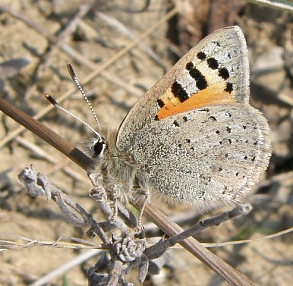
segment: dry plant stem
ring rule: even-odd
[[[175,215],[170,215],[169,218],[177,224],[182,225],[187,225],[195,221],[198,216],[199,216],[198,211],[199,210],[194,210],[190,209],[192,210],[183,211],[179,213],[173,214]],[[146,233],[154,234],[158,233],[159,230],[158,227],[151,222],[147,222],[149,223],[145,223],[144,226]]]
[[[109,60],[102,64],[93,72],[81,82],[82,85],[86,85],[88,83],[98,75],[100,74],[113,63],[121,57],[128,53],[131,49],[139,44],[142,40],[155,31],[164,23],[171,18],[178,12],[178,8],[174,8],[163,17],[156,23],[143,33],[139,37],[124,48]],[[26,129],[21,126],[15,130],[10,133],[2,140],[0,140],[0,148],[9,142],[15,137]],[[54,109],[53,105],[49,105],[48,107],[44,109],[35,116],[36,120],[41,118],[50,111]],[[57,100],[60,104],[63,101],[76,91],[76,88],[73,88],[58,98]],[[4,11],[9,13],[15,17],[20,16],[22,15],[17,15],[14,11],[0,4],[0,10]],[[47,34],[49,38],[52,36]],[[42,31],[39,32],[42,33]]]
[[[233,219],[238,216],[246,215],[252,210],[252,206],[249,204],[242,204],[229,211],[225,212],[217,216],[200,221],[189,228],[176,235],[175,235],[170,238],[163,241],[163,240],[147,249],[144,254],[148,256],[149,261],[150,260],[157,258],[159,253],[160,254],[166,251],[170,247],[174,246],[175,244],[180,243],[185,239],[192,236],[209,227],[217,226],[226,221]]]
[[[203,230],[209,227],[216,226],[217,226],[226,221],[229,220],[236,218],[238,216],[248,215],[252,209],[251,205],[247,203],[248,204],[240,204],[230,211],[228,211],[214,217],[203,220],[177,235],[176,235],[165,241],[167,245],[167,247],[171,247],[177,243],[179,243],[183,240],[198,233]]]
[[[232,241],[221,243],[205,243],[206,247],[218,247],[236,245],[247,244],[249,243],[261,241],[276,238],[282,236],[291,232],[293,232],[293,227],[292,227],[282,231],[268,235],[263,236],[258,238],[253,239],[249,239],[236,241]]]
[[[246,286],[253,285],[251,281],[244,275],[217,256],[201,245],[198,241],[191,237],[190,237],[180,242],[183,247],[195,256],[201,261],[221,276],[228,282],[232,285],[239,286]],[[184,231],[180,226],[169,220],[169,218],[151,204],[147,204],[144,213],[161,229],[170,236],[173,236],[179,234]]]
[[[25,168],[19,175],[19,179],[26,187],[30,196],[36,197],[37,196],[46,196],[48,201],[53,198],[62,214],[66,217],[68,221],[75,225],[80,226],[89,225],[90,229],[88,232],[89,236],[93,237],[93,234],[97,234],[103,242],[106,247],[110,246],[112,240],[107,237],[102,225],[98,224],[91,214],[87,213],[84,208],[74,201],[60,190],[54,184],[50,183],[47,177],[37,172],[31,164],[30,166]],[[105,189],[102,187],[95,187],[91,192],[91,197],[96,200],[99,206],[107,217],[114,227],[119,229],[124,234],[130,235],[131,231],[123,220],[114,215],[113,209],[109,203]],[[126,218],[131,216],[126,214],[125,220],[129,225],[134,224],[129,220]],[[107,229],[112,229],[108,222]],[[119,209],[122,209],[121,205]]]
[[[0,99],[0,109],[5,113],[40,137],[70,158],[84,169],[88,168],[91,162],[89,158],[80,151],[72,146],[58,135],[29,116],[28,115]],[[201,245],[198,241],[190,237],[180,242],[180,244],[205,264],[221,276],[232,285],[243,286],[252,285],[249,279],[235,269],[217,256]],[[176,235],[182,232],[184,230],[176,224],[169,220],[170,219],[157,209],[151,204],[147,204],[145,207],[144,214],[148,216],[157,226],[170,236]]]
[[[34,197],[39,196],[46,196],[48,200],[53,199],[56,203],[62,214],[72,223],[79,226],[89,225],[95,232],[100,238],[104,244],[110,244],[106,234],[96,221],[93,219],[92,215],[86,212],[78,203],[74,202],[71,198],[66,195],[59,189],[55,185],[50,183],[46,176],[39,173],[37,174],[32,164],[30,167],[26,167],[19,175],[20,180],[26,187],[30,195]]]
[[[89,225],[90,225],[93,230],[101,239],[105,244],[109,244],[110,242],[107,237],[104,231],[103,231],[101,226],[93,219],[92,215],[87,213],[79,204],[77,204],[77,208],[80,214],[83,214],[83,217],[86,217],[86,220]]]
[[[292,0],[247,0],[250,2],[257,4],[257,5],[266,6],[273,8],[284,10],[288,10],[289,12],[293,12],[293,5]]]
[[[0,250],[2,251],[11,249],[16,250],[27,248],[31,248],[35,246],[50,246],[56,248],[79,249],[77,250],[84,249],[100,249],[102,246],[74,237],[69,237],[70,241],[75,241],[73,242],[61,241],[62,237],[55,241],[44,241],[36,240],[29,238],[17,235],[10,234],[4,233],[0,233]]]
[[[103,187],[100,186],[99,188],[96,187],[91,191],[90,196],[91,197],[96,200],[96,201],[102,209],[104,213],[107,217],[109,221],[110,221],[114,224],[124,233],[128,233],[129,228],[127,226],[123,221],[124,220],[120,219],[117,215],[114,215],[113,208],[109,203],[106,196],[106,192]]]
[[[131,227],[135,227],[137,226],[137,222],[136,218],[133,213],[126,208],[123,204],[119,203],[118,204],[118,210],[121,217],[122,215],[122,218],[128,222],[129,222],[129,223]]]
[[[90,230],[98,235],[104,243],[105,248],[112,249],[111,267],[109,267],[110,274],[108,274],[109,280],[107,284],[113,286],[122,284],[119,281],[124,279],[124,274],[126,269],[129,268],[128,263],[140,258],[142,256],[145,249],[145,239],[139,239],[136,241],[133,239],[136,232],[133,232],[121,219],[114,215],[108,200],[105,188],[96,186],[90,195],[95,198],[105,214],[110,216],[116,230],[118,228],[122,233],[122,235],[116,237],[112,232],[112,237],[108,238],[105,232],[93,218],[77,203],[73,201],[54,185],[50,183],[46,176],[36,172],[32,165],[27,167],[20,173],[19,178],[21,182],[25,185],[30,195],[35,197],[40,195],[42,196],[46,196],[48,200],[51,198],[56,202],[62,214],[72,223],[78,226],[90,225],[91,229]]]

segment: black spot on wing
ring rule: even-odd
[[[199,89],[202,90],[206,88],[207,88],[207,80],[206,82],[205,78],[202,79],[197,81],[196,84]]]
[[[173,124],[175,127],[179,127],[180,126],[177,120],[175,120],[174,119]]]
[[[203,78],[203,76],[199,70],[195,68],[189,71],[190,76],[196,80],[196,81],[202,78]]]
[[[193,69],[194,68],[194,64],[192,62],[188,62],[186,65],[186,69],[189,70]]]
[[[205,78],[199,70],[195,68],[193,68],[193,69],[189,71],[190,76],[194,79],[195,79],[197,88],[200,90],[202,90],[206,88],[207,86],[207,82]]]
[[[157,102],[160,108],[164,107],[165,103],[160,99],[158,99]]]
[[[225,68],[220,68],[218,71],[218,75],[224,79],[224,80],[228,79],[230,75],[229,76],[229,71]]]
[[[204,52],[201,52],[197,53],[197,58],[201,60],[204,60],[206,58],[206,54]]]
[[[181,84],[176,81],[172,84],[171,89],[171,91],[175,97],[179,99],[180,102],[183,102],[189,98],[187,93],[184,89]]]
[[[218,61],[214,58],[209,58],[207,59],[207,63],[209,67],[209,68],[213,69],[217,69],[219,66],[219,65]]]
[[[226,84],[226,86],[225,91],[229,93],[231,93],[233,90],[233,84],[229,82]]]

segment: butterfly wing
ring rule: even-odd
[[[249,95],[247,50],[244,37],[239,27],[232,27],[219,30],[204,39],[178,62],[131,110],[123,122],[118,132],[116,144],[119,150],[126,152],[131,155],[137,167],[137,176],[141,185],[154,191],[169,199],[190,202],[205,210],[229,202],[233,202],[246,193],[256,184],[261,172],[267,166],[270,154],[269,128],[265,119],[260,113],[248,104]]]
[[[236,102],[248,104],[249,96],[249,67],[246,43],[244,36],[241,30],[238,26],[233,26],[218,30],[206,37],[186,54],[135,104],[121,124],[117,141],[123,145],[121,135],[125,133],[125,129],[135,131],[140,128],[136,119],[139,115],[142,125],[146,121],[154,119],[154,116],[159,114],[168,108],[172,111],[176,110],[174,114],[182,112],[184,109],[193,109],[212,104],[227,103]],[[182,89],[188,93],[187,97],[183,94]],[[190,69],[192,64],[196,69]]]

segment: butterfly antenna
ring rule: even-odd
[[[87,123],[83,120],[71,112],[67,110],[58,103],[51,95],[47,94],[45,96],[48,101],[57,108],[61,110],[67,114],[73,117],[82,123],[92,131],[97,137],[101,139],[101,135],[96,131]]]
[[[71,64],[67,64],[67,68],[70,75],[72,79],[75,83],[82,95],[84,99],[88,105],[91,112],[97,124],[98,128],[99,130],[100,128],[100,126],[98,118],[88,98],[83,90],[83,89],[80,84],[78,80],[75,72]]]

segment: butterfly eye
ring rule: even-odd
[[[103,140],[101,139],[100,139],[94,143],[93,147],[94,155],[97,156],[101,155],[103,152],[105,148],[105,144]]]

